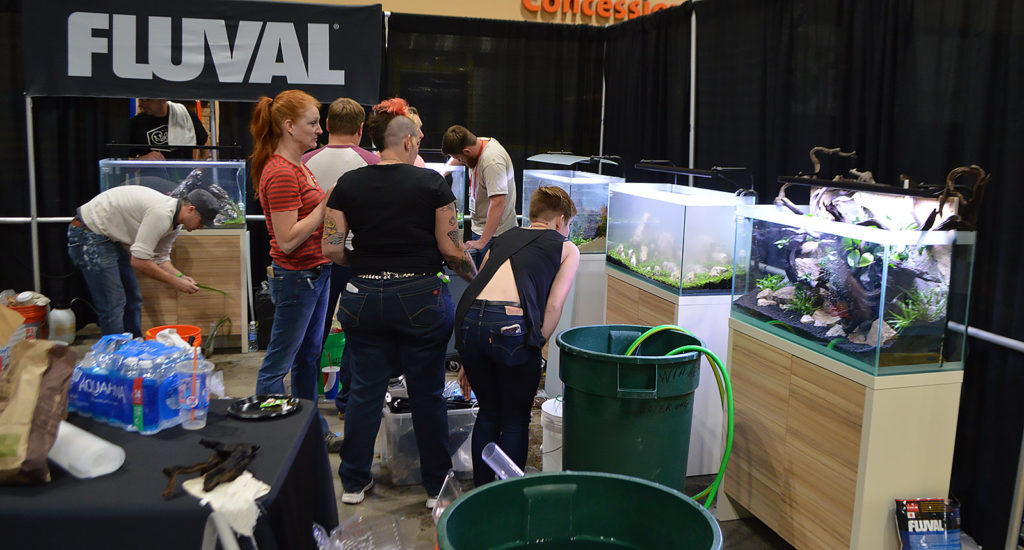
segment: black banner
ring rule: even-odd
[[[25,84],[28,95],[134,97],[193,99],[254,100],[263,95],[272,96],[285,89],[300,88],[326,103],[342,95],[370,105],[378,101],[383,33],[382,6],[342,6],[224,0],[185,1],[154,3],[135,0],[22,0]]]

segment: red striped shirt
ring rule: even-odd
[[[270,237],[270,256],[279,265],[288,269],[299,270],[310,269],[331,261],[322,255],[321,242],[323,227],[322,222],[311,235],[289,254],[285,254],[278,245],[273,225],[271,213],[298,210],[297,221],[306,218],[326,195],[312,174],[275,153],[271,157],[262,171],[259,187],[260,202],[266,217],[266,223]]]

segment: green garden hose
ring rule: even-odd
[[[734,418],[734,407],[731,383],[728,374],[720,360],[712,351],[704,347],[695,345],[689,345],[673,349],[664,355],[669,356],[695,351],[706,355],[713,368],[718,386],[723,409],[726,414],[727,422],[726,444],[719,470],[710,486],[693,498],[696,500],[706,497],[703,507],[709,509],[716,496],[724,475],[731,453],[733,440]],[[673,325],[660,325],[645,332],[632,343],[628,348],[625,355],[632,355],[639,347],[641,343],[651,335],[668,330],[676,331],[693,336],[690,332],[680,327]]]

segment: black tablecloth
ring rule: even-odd
[[[46,548],[107,549],[200,549],[204,526],[211,510],[180,488],[180,482],[195,475],[180,476],[174,497],[166,501],[160,496],[168,481],[161,469],[166,466],[194,464],[206,460],[213,452],[198,443],[204,437],[225,442],[251,442],[261,446],[247,470],[272,487],[270,493],[257,501],[263,509],[255,534],[260,550],[314,548],[310,527],[315,520],[329,530],[336,526],[338,516],[330,466],[315,405],[304,400],[300,411],[287,417],[257,421],[241,421],[228,416],[225,411],[232,400],[212,401],[207,427],[193,432],[177,426],[147,437],[71,414],[70,422],[126,449],[126,462],[116,473],[90,480],[78,480],[51,462],[53,481],[45,485],[0,488],[0,547],[13,549]]]

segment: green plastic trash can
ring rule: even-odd
[[[681,550],[718,550],[722,547],[720,527],[710,513],[684,494],[658,484],[628,476],[588,472],[560,472],[536,474],[487,484],[464,495],[446,509],[437,526],[438,547],[442,550],[510,550],[514,549],[543,550],[603,550],[607,549],[660,550],[669,548]]]
[[[625,352],[634,341],[651,327],[630,325],[597,325],[571,328],[558,335],[560,378],[565,383],[563,413],[563,466],[564,470],[607,472],[639,477],[682,491],[685,486],[694,394],[699,382],[701,354],[693,352],[666,357],[666,353],[684,345],[704,345],[698,338],[675,331],[662,331],[649,336],[632,356],[626,356]]]

